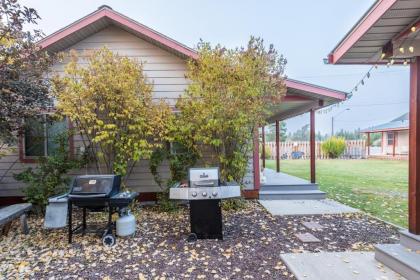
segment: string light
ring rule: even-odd
[[[411,31],[414,32],[416,32],[416,26],[412,26],[414,27],[411,27]]]
[[[409,46],[409,49],[410,53],[414,53],[414,47],[413,46]]]
[[[403,53],[405,52],[404,47],[400,47],[399,49],[400,53],[404,54]]]

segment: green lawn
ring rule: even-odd
[[[348,205],[362,210],[387,221],[406,227],[408,223],[408,204],[407,200],[408,180],[408,161],[376,160],[317,160],[317,182],[322,190],[328,193],[328,197]],[[306,179],[309,179],[309,160],[281,160],[281,171],[285,173]],[[275,169],[275,161],[269,160],[266,165],[269,168]]]

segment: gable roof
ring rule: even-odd
[[[409,128],[409,113],[405,113],[399,117],[394,119],[387,123],[382,124],[368,128],[362,130],[360,131],[366,133],[371,132],[382,132],[389,131],[404,130],[408,130]]]
[[[97,32],[111,25],[116,26],[136,36],[157,46],[182,58],[190,58],[195,59],[199,56],[196,51],[166,36],[115,11],[108,6],[104,5],[101,6],[95,11],[67,26],[55,32],[39,41],[38,44],[44,49],[51,52],[57,52],[62,51]]]

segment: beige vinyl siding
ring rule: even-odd
[[[182,95],[189,82],[185,79],[186,65],[186,61],[123,30],[112,26],[102,30],[70,47],[67,51],[74,49],[80,53],[80,65],[87,65],[86,56],[88,52],[106,46],[111,50],[123,56],[127,56],[144,64],[144,69],[147,77],[154,86],[153,91],[153,96],[155,100],[163,99],[171,105],[175,105],[177,98]],[[24,184],[16,181],[12,178],[14,173],[18,173],[29,167],[35,167],[37,164],[27,164],[19,162],[18,153],[18,149],[11,154],[0,158],[0,178],[4,177],[0,184],[0,196],[21,196]],[[127,180],[127,186],[136,191],[143,192],[151,192],[160,191],[149,170],[149,162],[146,160],[141,160],[135,167],[131,175]],[[63,75],[65,65],[68,61],[68,58],[55,64],[52,69],[55,74]],[[95,173],[96,171],[92,168],[71,171],[70,175]],[[169,168],[166,162],[160,168],[161,177],[165,178],[169,178]],[[74,138],[75,148],[83,146],[82,138],[77,134]]]
[[[157,100],[163,99],[173,107],[178,99],[184,92],[189,82],[185,79],[186,67],[186,61],[139,38],[121,29],[112,26],[102,30],[95,34],[79,42],[65,51],[76,50],[80,55],[79,65],[87,65],[87,61],[86,57],[91,51],[101,48],[105,46],[114,52],[120,55],[129,57],[134,60],[143,63],[144,70],[147,77],[154,86],[153,91],[153,98]],[[53,66],[53,72],[60,75],[64,74],[64,68],[70,59],[66,58],[61,62]]]

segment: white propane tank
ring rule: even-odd
[[[134,235],[136,228],[136,222],[135,217],[129,210],[123,215],[117,219],[116,224],[116,233],[117,235],[122,237],[127,236]]]

